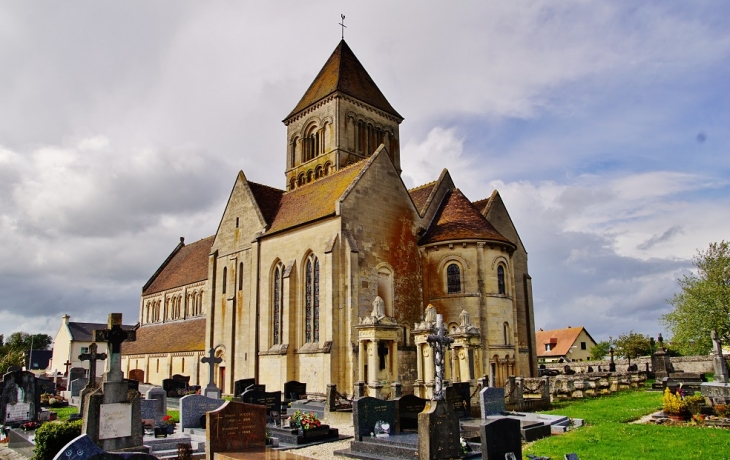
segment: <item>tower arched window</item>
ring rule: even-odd
[[[459,265],[454,263],[447,265],[447,293],[452,294],[461,293],[461,271]]]
[[[221,289],[222,294],[226,294],[227,282],[227,267],[225,267],[223,268],[222,279],[222,291]]]
[[[500,264],[497,269],[498,292],[498,293],[504,295],[506,292],[504,267]]]
[[[274,273],[272,295],[273,293],[272,316],[272,326],[273,332],[272,337],[274,346],[275,345],[282,343],[282,326],[283,304],[283,272],[284,268],[282,263],[278,263],[275,268]]]
[[[319,264],[318,259],[315,255],[310,255],[307,260],[305,272],[305,342],[319,342]]]
[[[238,289],[239,291],[243,289],[243,263],[241,262],[239,263],[238,280]]]
[[[510,344],[509,337],[509,324],[506,322],[505,321],[503,325],[504,345],[508,345]]]

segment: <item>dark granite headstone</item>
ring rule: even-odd
[[[146,399],[151,400],[155,400],[157,404],[156,403],[155,417],[156,423],[159,423],[162,418],[167,414],[167,394],[162,388],[158,387],[154,387],[146,392]]]
[[[169,396],[176,396],[184,392],[187,388],[187,383],[183,381],[175,379],[162,379],[162,387]]]
[[[547,437],[551,437],[551,426],[546,424],[542,422],[521,422],[521,433],[522,439],[526,442],[530,442]]]
[[[300,399],[300,396],[306,395],[306,383],[295,381],[289,381],[284,384],[284,400],[287,401],[296,400]]]
[[[504,460],[506,454],[511,453],[517,458],[522,458],[522,438],[520,430],[520,421],[508,418],[499,418],[492,420],[487,420],[482,423],[480,430],[481,439],[482,457],[485,460]]]
[[[154,460],[158,458],[148,454],[141,453],[123,454],[114,454],[106,452],[97,446],[88,435],[82,434],[68,443],[55,455],[54,460],[120,460],[124,459],[131,460]]]
[[[459,418],[471,418],[470,390],[470,386],[468,382],[462,382],[460,383],[455,383],[446,389],[446,398],[452,405],[455,412]]]
[[[201,416],[204,422],[206,413],[217,409],[224,404],[226,400],[209,398],[202,395],[190,395],[182,397],[179,402],[180,410],[180,417],[181,429],[190,428],[202,428],[201,423]]]
[[[46,393],[51,394],[56,394],[56,385],[53,380],[41,378],[36,378],[36,382],[38,386],[38,394],[42,394]]]
[[[0,400],[0,424],[18,423],[25,421],[33,421],[37,420],[37,414],[41,411],[40,399],[40,395],[37,390],[36,376],[33,373],[25,371],[17,371],[6,373],[3,378],[3,383],[2,396]]]
[[[131,379],[124,379],[124,380],[127,384],[128,389],[131,390],[139,391],[139,381]]]
[[[264,447],[266,442],[266,415],[265,408],[261,406],[227,401],[220,408],[206,413],[206,458],[213,459],[215,453],[224,452],[240,452],[255,447]]]
[[[71,381],[69,388],[72,397],[80,396],[80,392],[88,383],[88,378],[82,378]]]
[[[88,373],[86,369],[84,368],[79,367],[75,367],[70,369],[69,374],[69,382],[82,378],[86,378]]]
[[[254,378],[248,378],[246,379],[241,379],[234,382],[234,396],[240,397],[243,392],[250,386],[256,383]]]
[[[459,458],[461,453],[459,418],[453,409],[453,405],[447,401],[436,401],[432,400],[418,416],[418,447],[420,459],[442,459]]]
[[[266,407],[266,414],[268,415],[272,411],[280,411],[281,407],[281,391],[270,392],[251,390],[247,390],[241,395],[242,403],[262,405]]]
[[[505,411],[505,388],[489,387],[485,387],[480,392],[481,419],[483,419],[490,415],[500,414]]]
[[[353,401],[353,418],[355,439],[361,441],[364,436],[369,437],[374,431],[376,422],[381,421],[387,422],[392,427],[397,426],[396,402],[383,400],[372,397],[364,397]]]
[[[411,394],[395,399],[396,405],[396,412],[398,416],[398,419],[396,427],[396,432],[403,431],[416,431],[418,428],[418,414],[423,411],[428,401],[427,399],[421,398]]]

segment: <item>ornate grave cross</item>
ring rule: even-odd
[[[212,347],[209,351],[209,356],[201,359],[201,362],[209,364],[209,380],[208,387],[214,386],[214,368],[215,364],[220,364],[223,360],[219,357],[215,357],[215,351]]]
[[[108,329],[94,330],[94,341],[99,342],[107,342],[111,345],[110,350],[110,365],[108,375],[106,380],[112,382],[119,382],[123,381],[123,373],[121,369],[121,344],[126,341],[129,342],[136,340],[136,330],[125,331],[122,327],[122,313],[110,313],[108,317]]]
[[[89,347],[89,353],[86,353],[79,355],[79,360],[84,361],[89,361],[89,376],[86,387],[91,388],[95,387],[96,369],[96,360],[104,360],[108,357],[106,353],[97,353],[98,346],[94,341]]]
[[[454,339],[446,335],[446,329],[443,323],[442,314],[436,315],[436,334],[427,335],[427,341],[434,350],[435,374],[433,398],[432,399],[436,401],[445,399],[445,390],[443,386],[444,376],[444,354],[449,345],[454,342]]]

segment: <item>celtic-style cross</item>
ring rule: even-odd
[[[436,401],[445,399],[445,390],[443,385],[444,377],[444,354],[447,347],[454,342],[453,338],[446,336],[446,329],[443,323],[442,314],[436,315],[436,334],[427,335],[427,341],[434,350],[435,373],[433,399]]]
[[[106,353],[97,353],[98,346],[94,341],[89,347],[89,353],[86,353],[79,355],[79,360],[84,361],[89,361],[89,378],[86,387],[91,388],[95,387],[96,369],[96,360],[104,360],[108,357]]]
[[[344,40],[344,28],[346,28],[348,27],[344,25],[345,15],[343,14],[341,14],[341,23],[337,23],[342,26],[342,40]]]
[[[108,342],[110,345],[110,366],[106,381],[115,382],[119,382],[123,381],[123,373],[121,369],[121,343],[126,341],[129,342],[136,340],[136,331],[132,330],[126,331],[122,329],[122,313],[110,313],[108,317],[108,329],[94,330],[94,341],[99,342]]]

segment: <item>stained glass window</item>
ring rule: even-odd
[[[447,291],[449,294],[460,293],[461,291],[461,283],[460,268],[457,264],[453,263],[447,266]]]

